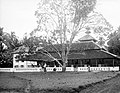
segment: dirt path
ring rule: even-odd
[[[85,89],[84,89],[78,93],[120,93],[120,74],[117,75],[117,76],[107,80],[104,80],[95,84],[93,84]]]

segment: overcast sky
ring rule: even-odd
[[[35,16],[34,15],[36,8],[37,10],[37,5],[39,1],[40,0],[0,0],[0,27],[4,27],[4,31],[7,32],[15,31],[13,32],[17,33],[15,34],[21,38],[22,38],[25,32],[29,33],[34,29],[37,27],[36,20],[37,20]],[[98,0],[96,7],[96,11],[97,11],[102,14],[103,14],[103,15],[107,20],[114,28],[115,30],[120,24],[120,10],[119,12],[120,6],[120,0]]]

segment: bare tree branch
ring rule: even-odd
[[[54,57],[47,51],[43,49],[40,49],[44,51],[44,52],[40,51],[41,53],[46,55],[51,58],[58,62],[58,63],[61,67],[63,65]],[[45,51],[47,53],[44,53]]]

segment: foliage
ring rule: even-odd
[[[40,47],[45,46],[49,43],[47,42],[45,37],[39,36],[38,37],[33,35],[30,35],[29,38],[26,34],[23,38],[22,43],[22,45],[29,48],[29,52],[31,53],[36,51],[37,47]]]
[[[80,31],[84,28],[85,28],[85,24],[88,23],[88,14],[93,10],[96,3],[96,0],[41,0],[39,4],[38,4],[39,6],[37,10],[36,12],[35,10],[35,14],[38,20],[37,22],[38,24],[37,29],[35,29],[35,32],[39,31],[43,34],[41,35],[46,37],[46,41],[47,41],[51,40],[53,45],[53,42],[56,43],[62,44],[62,51],[61,55],[64,68],[67,62],[67,55],[68,55],[73,41],[75,37],[79,32]],[[66,51],[66,46],[65,46],[66,42],[68,44],[67,49]]]
[[[74,6],[73,6],[75,9],[75,15],[73,21],[74,23],[78,23],[78,25],[81,20],[82,19],[87,18],[88,14],[93,10],[96,3],[96,0],[72,0],[74,4]]]
[[[105,42],[104,38],[102,37],[100,37],[98,43],[100,46],[104,46]]]
[[[13,61],[13,56],[12,52],[16,49],[21,45],[18,40],[14,32],[11,32],[11,34],[4,32],[3,33],[3,28],[0,28],[0,67],[12,67]]]
[[[111,40],[108,41],[109,49],[108,47],[109,52],[113,53],[117,55],[120,55],[120,27],[118,27],[118,29],[109,35],[109,39]]]
[[[12,50],[13,49],[17,49],[20,45],[21,47],[21,42],[20,42],[15,34],[15,32],[13,32],[9,33],[11,34],[4,32],[3,37],[4,41],[3,42],[7,45],[8,49]]]
[[[5,49],[3,43],[4,45],[4,40],[3,36],[4,32],[3,33],[3,28],[0,28],[0,67],[6,67],[7,65],[7,67],[11,66],[11,61],[10,63],[11,59],[9,59],[10,56],[7,50]]]
[[[97,40],[98,38],[98,43],[100,46],[104,46],[105,43],[108,39],[109,34],[113,31],[113,26],[104,18],[102,14],[100,14],[97,12],[94,11],[89,15],[93,17],[88,17],[88,21],[89,20],[87,24],[86,23],[86,27],[87,27],[91,28],[89,29],[95,36]]]
[[[98,12],[94,12],[91,14],[93,18],[89,20],[91,21],[87,22],[89,23],[87,24],[86,25],[91,28],[89,29],[93,31],[93,35],[94,33],[96,37],[97,38],[101,40],[101,37],[105,40],[109,39],[107,38],[109,34],[113,31],[113,28],[111,24],[104,18],[102,14],[99,14]]]

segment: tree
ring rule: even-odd
[[[120,25],[117,30],[110,34],[108,38],[109,38],[109,39],[108,43],[107,43],[109,47],[108,48],[109,52],[114,53],[112,54],[120,55]]]
[[[64,72],[66,68],[67,59],[68,59],[67,57],[69,53],[72,43],[75,37],[79,32],[80,31],[86,27],[85,24],[89,22],[89,21],[92,17],[91,15],[88,19],[88,14],[93,10],[96,3],[96,0],[40,0],[42,1],[38,4],[39,6],[37,10],[36,12],[35,10],[35,14],[38,19],[37,23],[38,23],[37,29],[35,29],[35,33],[36,31],[40,31],[42,34],[42,35],[46,36],[47,41],[54,41],[55,44],[56,42],[62,45],[62,53],[58,53],[61,54],[63,64],[62,67]],[[65,45],[68,44],[68,46]]]
[[[4,52],[3,47],[3,40],[2,36],[3,34],[3,28],[0,28],[0,63],[2,63],[3,59],[2,61],[3,55],[3,50]]]
[[[19,40],[17,38],[14,32],[11,32],[11,34],[4,32],[3,33],[3,28],[0,28],[0,67],[12,67],[13,65],[12,66],[13,62],[13,56],[12,52],[14,52],[14,50],[20,46]]]
[[[8,57],[9,56],[6,48],[4,48],[4,44],[5,46],[4,41],[3,35],[4,36],[3,28],[0,27],[0,67],[7,67],[11,66],[11,62],[8,61],[10,61]]]
[[[98,40],[98,44],[101,46],[104,46],[105,43],[108,39],[109,34],[113,31],[113,26],[105,19],[103,15],[99,13],[94,11],[92,14],[93,16],[94,14],[93,19],[92,17],[86,25],[87,26],[91,29],[90,30],[95,36]]]
[[[3,44],[2,46],[3,40],[3,36],[2,38],[3,32],[3,28],[0,27],[0,50],[2,53],[3,48]]]
[[[41,36],[34,36],[31,31],[29,38],[26,34],[25,32],[25,36],[24,36],[22,41],[22,45],[29,48],[29,53],[35,52],[37,47],[41,47],[40,46],[42,47],[44,45],[48,44],[48,41],[47,43],[45,36],[44,38]]]
[[[6,32],[4,32],[3,35],[3,40],[5,41],[3,41],[7,46],[9,50],[13,50],[14,48],[14,50],[18,48],[20,45],[21,47],[21,42],[20,42],[15,34],[15,32],[11,32],[10,34]]]

